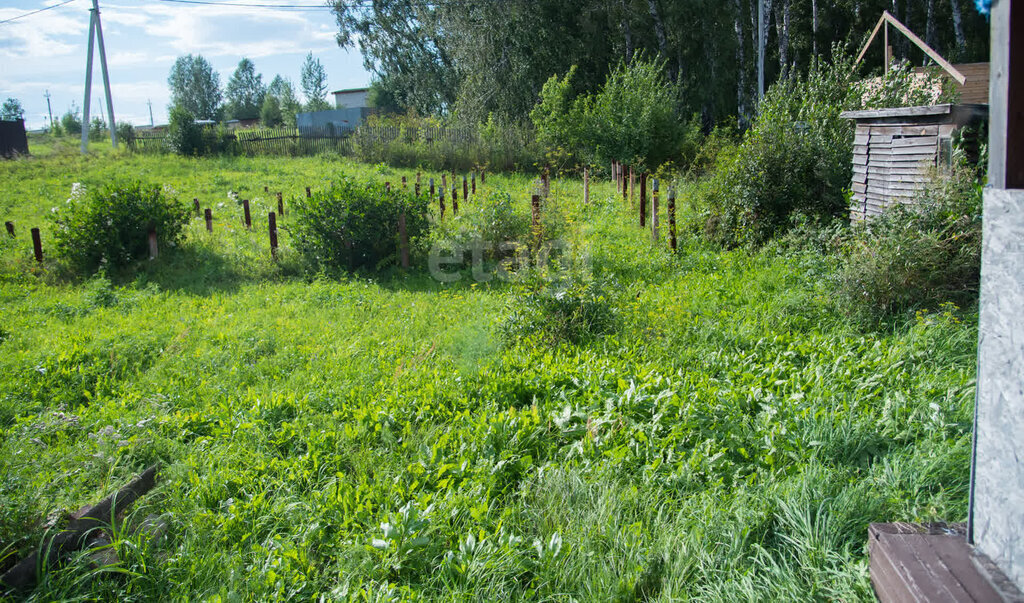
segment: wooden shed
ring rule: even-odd
[[[856,121],[856,130],[853,154],[853,166],[851,220],[861,220],[880,214],[888,207],[896,203],[907,203],[931,178],[937,168],[948,164],[952,154],[954,133],[966,127],[974,127],[987,123],[988,105],[939,105],[843,112],[842,116]]]

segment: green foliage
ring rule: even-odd
[[[267,94],[264,99],[260,113],[260,119],[262,124],[266,127],[275,127],[283,124],[283,117],[280,103],[276,96]]]
[[[604,285],[595,281],[569,276],[549,281],[542,279],[529,279],[517,294],[510,299],[500,330],[503,338],[509,345],[524,340],[551,345],[566,343],[577,345],[585,344],[595,338],[613,333],[618,325],[617,311]]]
[[[295,95],[294,89],[292,84],[289,80],[278,75],[271,82],[267,89],[267,96],[275,98],[281,114],[281,123],[290,128],[294,128],[296,124],[296,114],[301,111],[302,107]]]
[[[834,298],[833,259],[816,251],[726,250],[683,236],[677,254],[652,243],[606,179],[591,180],[591,205],[581,205],[579,179],[554,177],[544,207],[565,216],[564,236],[587,249],[616,318],[613,332],[554,344],[545,332],[501,342],[502,309],[525,290],[501,281],[438,283],[416,270],[337,279],[301,276],[293,236],[304,186],[323,191],[340,171],[359,179],[415,177],[415,171],[361,164],[339,157],[189,157],[113,153],[100,142],[83,158],[72,141],[49,143],[0,174],[1,207],[16,224],[42,224],[50,205],[78,180],[92,190],[117,173],[145,174],[214,210],[214,233],[194,218],[175,252],[87,282],[69,280],[32,260],[29,237],[0,238],[0,545],[20,558],[37,548],[52,519],[101,498],[153,463],[161,464],[159,489],[135,502],[128,520],[157,516],[169,526],[165,533],[119,529],[111,536],[118,563],[101,571],[83,554],[45,573],[30,598],[41,600],[505,600],[706,601],[872,600],[864,538],[870,521],[961,521],[967,513],[977,334],[976,313],[948,307],[876,328],[851,321]],[[442,222],[445,229],[485,220],[490,192],[508,192],[507,216],[529,216],[533,176],[490,172],[476,197]],[[271,260],[264,226],[277,200],[262,187],[285,191],[287,214],[279,218],[280,254]],[[251,200],[255,225],[247,231],[229,190]],[[52,229],[43,227],[44,247],[51,258]]]
[[[858,81],[853,84],[853,99],[850,104],[851,108],[868,109],[914,106],[922,106],[946,103],[955,103],[959,101],[959,93],[952,79],[944,76],[937,70],[930,70],[922,74],[917,74],[912,64],[905,60],[894,60],[889,69],[881,78],[871,78]]]
[[[540,100],[530,112],[530,118],[536,130],[537,140],[549,150],[565,150],[571,153],[582,151],[584,146],[585,110],[584,99],[573,99],[572,80],[577,68],[575,64],[561,79],[555,74],[543,84],[540,94]]]
[[[400,214],[405,214],[407,232],[411,246],[430,232],[426,217],[429,200],[426,193],[418,197],[395,186],[387,190],[384,183],[378,182],[367,183],[345,177],[325,190],[315,192],[312,197],[297,200],[294,233],[296,249],[312,267],[332,273],[361,269],[374,271],[396,263],[399,251],[398,228]]]
[[[686,140],[682,135],[681,123],[677,115],[678,91],[665,75],[665,60],[649,60],[639,54],[629,63],[620,63],[611,73],[602,88],[586,104],[586,118],[585,137],[592,143],[595,155],[602,164],[614,159],[645,171],[653,171],[664,163],[681,158],[680,140]]]
[[[227,117],[234,119],[254,119],[259,117],[263,103],[266,90],[262,82],[262,75],[256,72],[254,63],[249,58],[242,58],[235,71],[229,80],[225,90]]]
[[[184,106],[176,105],[169,111],[169,122],[165,139],[165,143],[171,151],[183,156],[194,156],[204,154],[205,149],[203,143],[202,126],[195,123],[195,117]]]
[[[520,169],[538,162],[540,154],[531,129],[521,125],[501,123],[492,118],[480,124],[417,117],[413,114],[400,115],[373,115],[368,118],[364,127],[357,128],[350,137],[352,156],[365,163],[384,163],[397,167],[418,167],[426,169],[467,171],[484,168],[490,171]],[[399,132],[397,137],[381,136],[381,129]]]
[[[164,141],[168,149],[179,155],[190,156],[229,154],[237,152],[234,135],[223,125],[214,126],[198,124],[190,113],[182,107],[176,106],[170,110],[169,123]]]
[[[909,204],[895,204],[882,215],[855,229],[846,246],[843,267],[838,277],[839,292],[845,306],[853,315],[875,319],[919,309],[933,309],[947,302],[967,307],[977,302],[980,277],[982,233],[982,186],[976,181],[973,171],[964,165],[958,165],[949,176],[940,176]]]
[[[319,59],[314,58],[311,51],[305,58],[301,71],[301,87],[306,98],[305,111],[320,111],[330,109],[331,105],[324,98],[327,93],[327,76],[326,71]]]
[[[840,117],[842,110],[851,104],[855,94],[852,60],[837,51],[832,63],[816,62],[806,76],[782,80],[771,87],[760,106],[758,118],[735,152],[718,155],[713,173],[701,188],[701,227],[712,240],[724,245],[760,245],[787,229],[795,217],[803,216],[814,221],[826,222],[844,217],[847,207],[846,193],[851,177],[850,155],[853,141],[853,127],[849,121]]]
[[[90,122],[88,135],[89,141],[96,141],[103,140],[108,134],[107,124],[103,118],[99,116],[94,116]]]
[[[695,118],[688,123],[681,122],[676,113],[678,90],[665,76],[665,60],[648,60],[642,54],[629,63],[620,63],[608,77],[601,90],[593,95],[572,98],[572,78],[576,71],[573,67],[562,79],[552,75],[541,90],[540,101],[530,114],[538,133],[538,140],[552,150],[561,149],[580,155],[592,163],[604,164],[616,160],[644,171],[653,171],[666,162],[674,161],[686,164],[696,155],[700,140],[699,121]]]
[[[82,273],[91,273],[102,268],[119,269],[146,257],[148,253],[148,234],[154,230],[161,244],[173,246],[181,242],[184,227],[188,220],[188,209],[160,187],[143,183],[137,180],[116,180],[102,187],[84,192],[74,191],[65,203],[55,208],[52,213],[54,248],[58,257],[73,269]]]
[[[15,121],[24,118],[24,110],[19,100],[9,96],[0,107],[0,120]]]
[[[82,125],[80,116],[77,110],[69,110],[62,116],[60,121],[63,133],[74,136],[81,134]]]
[[[367,102],[368,106],[375,108],[386,114],[394,114],[401,113],[406,109],[400,101],[396,92],[393,88],[389,86],[389,81],[378,79],[374,79],[371,83],[367,95]]]
[[[200,55],[189,55],[177,57],[169,75],[168,82],[171,94],[171,106],[184,108],[197,119],[218,120],[222,111],[222,97],[219,76],[206,59]]]
[[[131,123],[125,122],[118,122],[116,128],[116,134],[119,142],[128,145],[132,143],[136,136],[136,132],[134,127]]]

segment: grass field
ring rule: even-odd
[[[289,198],[345,174],[396,181],[413,173],[325,158],[194,159],[97,153],[87,158],[41,146],[39,158],[0,163],[0,219],[15,221],[19,236],[0,241],[0,555],[22,555],[38,542],[58,515],[98,501],[154,462],[162,466],[158,487],[133,507],[134,517],[161,516],[168,529],[159,535],[118,533],[116,566],[95,568],[82,558],[44,575],[32,599],[389,600],[564,600],[599,601],[872,600],[865,553],[868,521],[963,520],[966,509],[975,366],[976,312],[951,308],[869,328],[850,321],[831,295],[834,260],[809,252],[718,250],[686,235],[676,256],[640,229],[610,184],[598,182],[584,208],[578,180],[553,181],[551,205],[562,216],[567,238],[590,252],[592,274],[604,283],[616,320],[614,331],[581,344],[499,337],[501,322],[521,299],[521,287],[504,281],[439,283],[429,276],[419,255],[412,271],[337,279],[306,275],[289,247],[287,215],[282,222],[282,262],[270,261],[265,222],[279,189]],[[85,279],[70,277],[50,259],[35,267],[27,229],[40,225],[46,249],[49,210],[66,199],[74,181],[92,187],[119,173],[161,183],[215,211],[213,235],[195,218],[184,245],[121,274]],[[530,177],[493,174],[482,191],[508,190],[522,215],[529,215]],[[255,229],[247,233],[228,189],[254,201]],[[473,199],[446,229],[471,221],[483,203]]]

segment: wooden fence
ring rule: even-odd
[[[355,129],[352,136],[362,144],[371,143],[388,143],[396,141],[409,143],[420,142],[430,144],[438,142],[447,142],[469,144],[477,141],[477,134],[475,129],[471,127],[413,126],[396,126],[392,125],[376,126],[362,125]]]
[[[388,144],[397,141],[409,143],[419,142],[429,144],[444,142],[459,144],[470,144],[478,141],[475,129],[468,127],[415,127],[362,125],[354,130],[337,129],[332,127],[312,128],[260,128],[236,130],[228,133],[224,139],[215,142],[219,145],[234,146],[238,153],[249,155],[310,155],[331,151],[341,153],[348,151],[352,142],[363,145]],[[166,131],[139,132],[127,143],[133,151],[157,151],[166,150]],[[207,127],[203,132],[205,137],[214,143],[215,129]]]
[[[204,138],[219,146],[234,147],[239,153],[247,155],[309,155],[331,151],[342,152],[346,149],[347,139],[352,133],[331,128],[304,129],[300,131],[292,128],[266,128],[238,130],[227,133],[223,139],[215,140],[216,131],[211,128],[204,128]],[[167,150],[167,132],[139,132],[128,143],[132,151],[158,151]]]

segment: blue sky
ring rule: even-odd
[[[325,65],[330,90],[365,86],[370,81],[358,50],[339,48],[334,39],[336,24],[330,10],[293,10],[180,4],[158,0],[99,0],[116,120],[142,125],[150,122],[147,100],[151,100],[155,123],[165,123],[169,98],[167,78],[174,59],[183,54],[203,54],[220,75],[222,88],[243,56],[253,60],[266,85],[277,74],[290,78],[301,97],[300,70],[306,53],[311,52]],[[74,105],[80,109],[83,101],[90,0],[73,0],[69,4],[5,24],[0,24],[0,99],[12,96],[21,100],[29,130],[47,125],[47,107],[44,91],[49,90],[55,119]],[[0,0],[0,21],[54,4],[60,0]],[[94,59],[91,111],[95,115],[103,90],[98,55]],[[322,0],[222,0],[228,2],[324,6]]]

